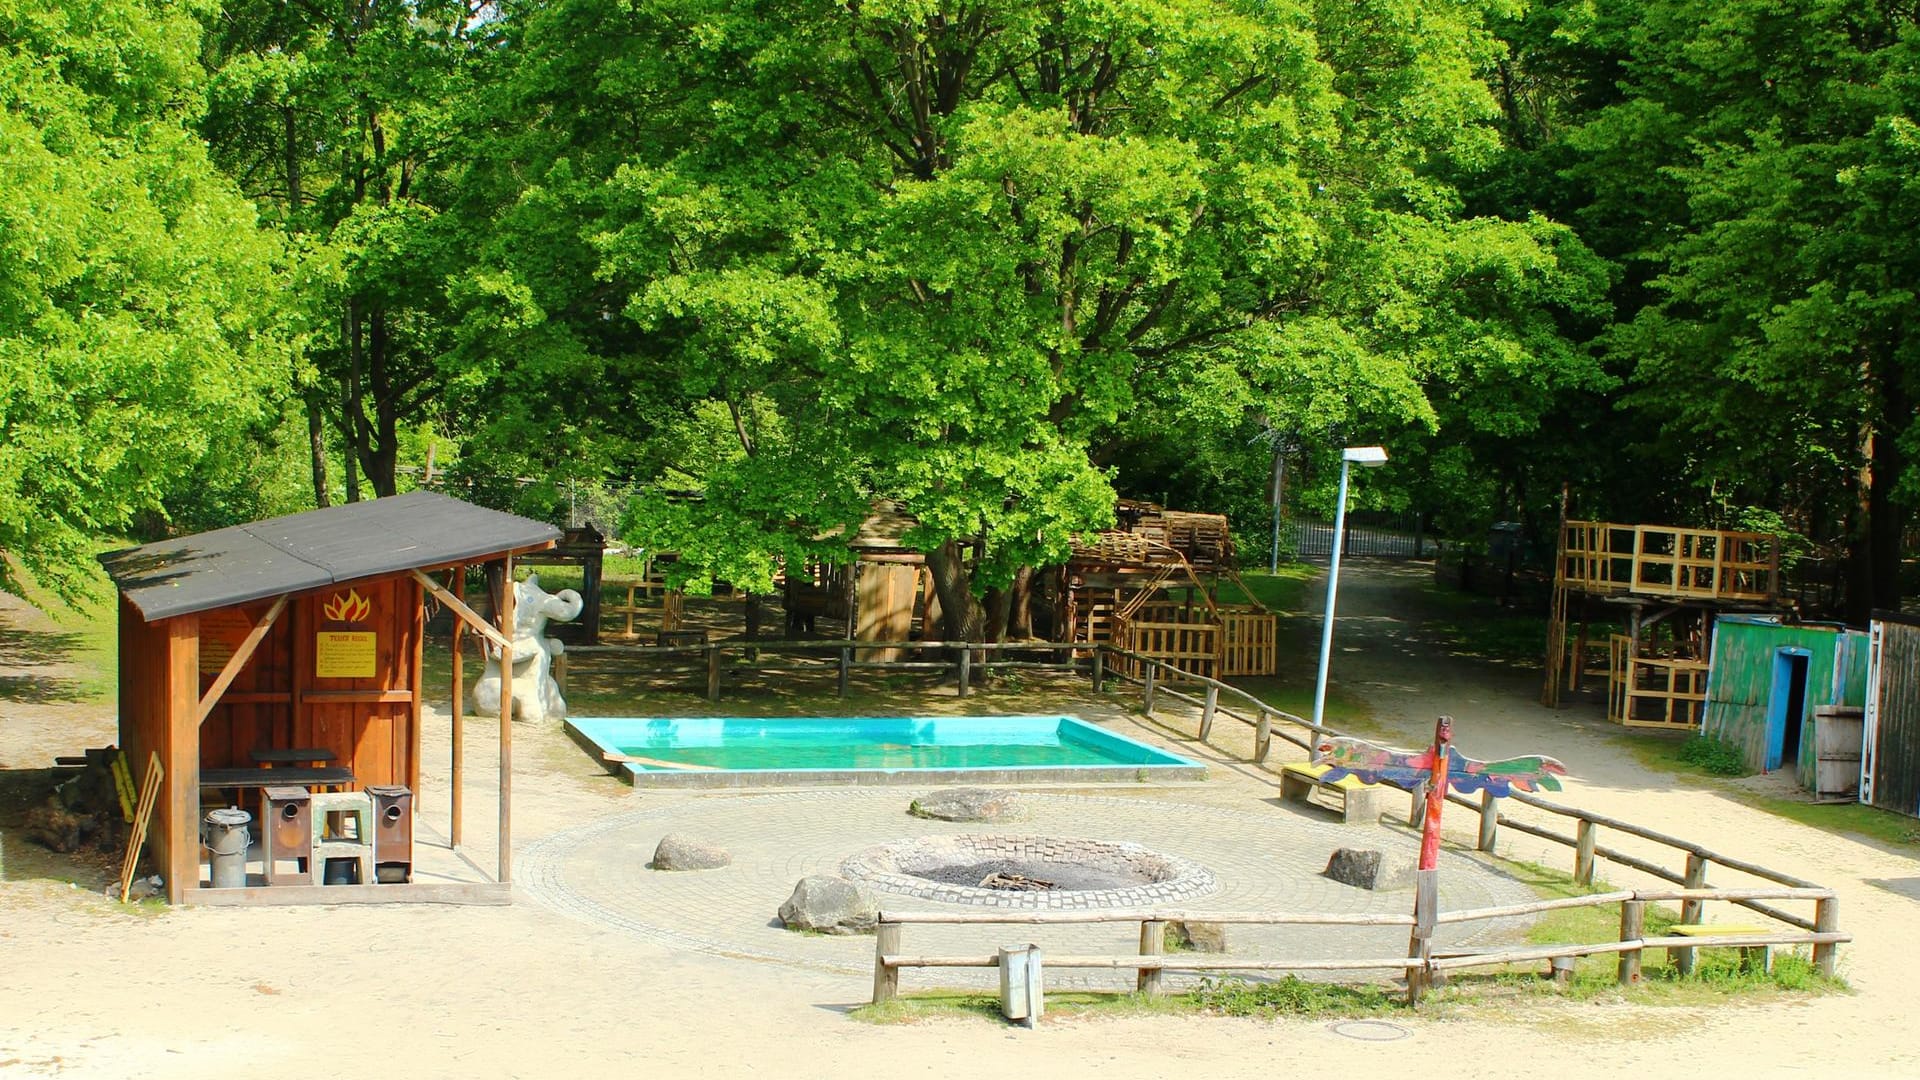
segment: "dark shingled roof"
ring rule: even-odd
[[[441,494],[422,492],[347,504],[187,536],[102,555],[100,560],[121,590],[148,622],[380,575],[471,560],[541,546],[562,536],[560,530],[548,524],[477,506]]]

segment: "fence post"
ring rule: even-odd
[[[1498,815],[1498,802],[1493,792],[1489,789],[1483,789],[1479,820],[1477,850],[1484,852],[1494,852],[1497,837]]]
[[[1263,707],[1259,712],[1255,732],[1254,763],[1264,763],[1268,755],[1271,744],[1271,717]]]
[[[838,662],[837,696],[843,698],[847,695],[849,687],[851,655],[852,650],[848,647],[842,646],[839,651]]]
[[[716,702],[721,698],[721,656],[720,645],[709,645],[707,655],[707,676],[706,695],[708,700]]]
[[[1838,897],[1830,897],[1817,900],[1816,904],[1814,932],[1819,933],[1832,933],[1838,931]],[[1837,955],[1837,943],[1816,943],[1812,948],[1812,959],[1821,977],[1831,978],[1835,975]]]
[[[1576,857],[1574,871],[1574,880],[1576,884],[1587,886],[1593,885],[1596,855],[1595,851],[1597,826],[1590,820],[1582,818],[1577,822],[1576,839]]]
[[[959,653],[957,664],[957,696],[963,698],[968,695],[970,678],[971,656],[971,649],[963,646]]]
[[[1638,900],[1622,901],[1621,911],[1620,942],[1640,941],[1644,935],[1644,914],[1645,902]],[[1636,985],[1641,979],[1642,949],[1635,948],[1620,952],[1618,964],[1618,980],[1621,985]]]
[[[1150,659],[1146,664],[1143,695],[1143,713],[1148,716],[1152,715],[1156,690],[1156,681],[1158,666]]]
[[[1216,713],[1218,697],[1218,686],[1209,683],[1206,689],[1198,736],[1199,741],[1204,742],[1210,737]]]
[[[1164,921],[1149,919],[1142,921],[1140,932],[1140,956],[1164,956],[1166,925]],[[1137,991],[1150,996],[1156,996],[1162,993],[1162,968],[1140,968],[1137,977]]]
[[[568,678],[568,669],[567,654],[563,652],[552,657],[552,676],[560,693],[564,696],[567,690]]]
[[[1097,694],[1104,692],[1105,672],[1105,655],[1103,650],[1097,646],[1092,650],[1091,663],[1091,679],[1093,692]]]
[[[894,999],[898,995],[899,983],[899,969],[886,963],[886,957],[899,951],[903,924],[881,921],[876,925],[876,938],[873,992],[872,1001],[877,1004]]]
[[[1699,853],[1689,852],[1687,859],[1683,887],[1689,889],[1703,889],[1706,885],[1708,862]],[[1681,976],[1691,975],[1695,969],[1696,950],[1692,948],[1678,948],[1673,951],[1676,969]],[[1701,923],[1705,901],[1690,899],[1682,901],[1680,923],[1690,925]]]
[[[1421,996],[1433,983],[1433,972],[1430,959],[1433,934],[1437,919],[1437,870],[1418,870],[1416,874],[1416,890],[1413,927],[1411,931],[1408,955],[1410,960],[1417,960],[1419,965],[1410,967],[1405,971],[1409,1006],[1417,1005]]]

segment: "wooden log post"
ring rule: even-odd
[[[1577,823],[1575,864],[1573,873],[1575,883],[1584,886],[1592,886],[1594,879],[1596,855],[1597,825],[1592,821],[1582,817]]]
[[[1423,828],[1428,806],[1428,789],[1430,785],[1428,781],[1424,780],[1417,783],[1411,794],[1411,802],[1407,822],[1410,828]]]
[[[498,744],[498,800],[497,881],[504,884],[511,881],[511,812],[512,734],[514,651],[512,645],[515,615],[515,585],[513,577],[513,560],[510,554],[501,560],[501,585],[497,627],[505,642],[500,648],[501,695]]]
[[[1423,993],[1434,985],[1431,958],[1432,939],[1438,916],[1438,870],[1418,870],[1416,874],[1416,887],[1414,921],[1410,936],[1408,955],[1410,960],[1418,961],[1417,966],[1411,966],[1406,969],[1407,998],[1409,1006],[1417,1006]]]
[[[1143,713],[1151,718],[1153,712],[1156,693],[1156,682],[1158,666],[1149,660],[1146,665],[1143,694]]]
[[[1254,754],[1253,759],[1255,763],[1264,763],[1271,748],[1271,716],[1263,707],[1259,712],[1256,724],[1255,735]]]
[[[463,838],[464,738],[464,684],[462,638],[465,627],[464,620],[455,615],[452,624],[452,638],[450,650],[451,698],[451,734],[449,796],[450,800],[450,844],[456,851],[461,846]],[[455,596],[464,605],[466,597],[466,565],[455,566],[452,572]]]
[[[972,649],[963,647],[959,651],[957,662],[957,697],[964,698],[968,696],[971,673]]]
[[[1104,693],[1105,675],[1105,652],[1096,646],[1092,651],[1091,662],[1091,683],[1093,692],[1097,694]]]
[[[1205,742],[1210,738],[1217,710],[1218,696],[1218,687],[1210,683],[1206,688],[1204,701],[1198,734],[1199,741]]]
[[[837,685],[837,697],[845,698],[849,689],[851,657],[852,650],[848,647],[844,646],[839,649],[838,662]]]
[[[720,700],[721,692],[721,647],[717,645],[709,645],[707,651],[706,696],[709,701],[716,702]]]
[[[872,1003],[877,1004],[892,1000],[898,996],[899,986],[899,968],[886,963],[886,957],[899,954],[903,924],[883,921],[876,925],[875,954]]]
[[[1497,838],[1498,818],[1498,801],[1491,789],[1482,789],[1477,844],[1477,850],[1484,852],[1494,852]]]
[[[1683,886],[1688,889],[1701,889],[1706,887],[1708,861],[1696,852],[1689,852],[1687,860]],[[1677,972],[1682,976],[1692,975],[1696,965],[1696,950],[1687,946],[1670,950]],[[1704,908],[1704,901],[1696,899],[1682,900],[1680,923],[1695,926],[1701,922]]]
[[[1162,920],[1142,920],[1140,931],[1139,950],[1142,956],[1164,956],[1167,923]],[[1163,993],[1163,971],[1158,968],[1142,968],[1137,974],[1137,991],[1149,996],[1157,996]]]
[[[1620,938],[1621,943],[1640,941],[1644,935],[1645,902],[1637,900],[1622,901],[1621,911]],[[1621,950],[1618,962],[1618,981],[1623,987],[1636,984],[1641,980],[1642,950],[1638,948]]]
[[[1831,897],[1816,900],[1814,928],[1815,933],[1834,933],[1838,931],[1838,897]],[[1812,958],[1817,971],[1822,977],[1831,978],[1835,977],[1837,961],[1837,943],[1815,943],[1812,948]]]
[[[552,657],[551,675],[563,698],[567,690],[568,682],[568,662],[566,653],[562,652]]]

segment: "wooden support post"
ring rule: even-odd
[[[1707,860],[1697,853],[1688,853],[1683,887],[1689,889],[1707,888]],[[1691,975],[1695,968],[1696,950],[1687,946],[1671,950],[1676,969],[1681,976]],[[1696,925],[1702,921],[1704,901],[1693,899],[1681,901],[1681,924]]]
[[[1156,689],[1157,665],[1150,661],[1146,664],[1143,694],[1143,713],[1151,718],[1153,712]]]
[[[1644,901],[1630,900],[1621,903],[1620,939],[1622,943],[1640,941],[1644,936]],[[1641,980],[1642,950],[1638,948],[1621,950],[1618,963],[1618,981],[1623,986],[1636,984]]]
[[[497,880],[503,884],[511,881],[511,792],[513,681],[513,644],[515,595],[512,556],[502,559],[501,586],[501,601],[498,613],[498,630],[505,642],[500,648],[500,666],[502,686],[499,720],[498,835]]]
[[[1165,939],[1167,923],[1162,920],[1142,920],[1140,931],[1139,950],[1141,956],[1159,956],[1165,954]],[[1158,968],[1142,968],[1137,974],[1137,991],[1149,996],[1159,996],[1163,991],[1163,971]]]
[[[551,676],[563,697],[567,691],[568,681],[568,666],[567,655],[564,651],[552,657]]]
[[[852,650],[844,645],[839,651],[838,662],[837,689],[837,696],[843,698],[847,695],[849,687],[851,656]]]
[[[1411,793],[1411,803],[1408,818],[1408,827],[1413,828],[1423,828],[1427,811],[1429,782],[1424,780],[1416,784]]]
[[[1263,707],[1259,712],[1256,724],[1255,734],[1254,755],[1253,760],[1257,763],[1264,763],[1271,748],[1271,716]]]
[[[959,652],[957,662],[957,696],[963,698],[968,695],[971,672],[971,660],[972,652],[970,648],[962,647]]]
[[[1104,651],[1096,647],[1092,652],[1091,663],[1091,682],[1093,692],[1097,694],[1104,693],[1105,671],[1105,658]]]
[[[1484,852],[1494,851],[1497,838],[1498,816],[1498,801],[1491,790],[1483,789],[1479,818],[1477,850]]]
[[[463,736],[464,698],[463,657],[462,650],[465,621],[457,616],[452,620],[451,669],[451,728],[450,795],[450,845],[457,850],[462,842],[464,745]],[[455,595],[464,606],[466,595],[466,568],[464,564],[455,567],[452,573]]]
[[[1814,932],[1819,933],[1834,933],[1838,931],[1838,897],[1816,900]],[[1818,972],[1822,977],[1831,978],[1836,975],[1837,943],[1821,943],[1812,946],[1812,958]]]
[[[875,957],[872,1002],[878,1004],[892,1000],[899,994],[899,969],[885,963],[885,956],[899,954],[902,932],[902,924],[890,922],[879,922],[876,927],[875,942]]]
[[[706,698],[713,703],[719,701],[721,693],[721,646],[710,644],[707,649]]]
[[[1218,687],[1210,683],[1206,688],[1198,735],[1198,739],[1203,743],[1209,739],[1214,723],[1218,699]]]
[[[1406,970],[1408,1002],[1410,1006],[1417,1005],[1423,993],[1433,985],[1433,973],[1430,963],[1432,938],[1437,920],[1438,892],[1438,870],[1417,870],[1416,875],[1416,888],[1414,922],[1410,937],[1408,957],[1420,963]]]
[[[1583,818],[1578,821],[1576,829],[1576,854],[1573,879],[1577,885],[1591,886],[1594,880],[1596,855],[1597,826],[1593,821]]]

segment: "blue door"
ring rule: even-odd
[[[1769,698],[1767,739],[1764,769],[1771,772],[1784,764],[1797,765],[1803,721],[1806,714],[1806,686],[1810,652],[1803,648],[1788,647],[1776,650],[1772,684]]]

